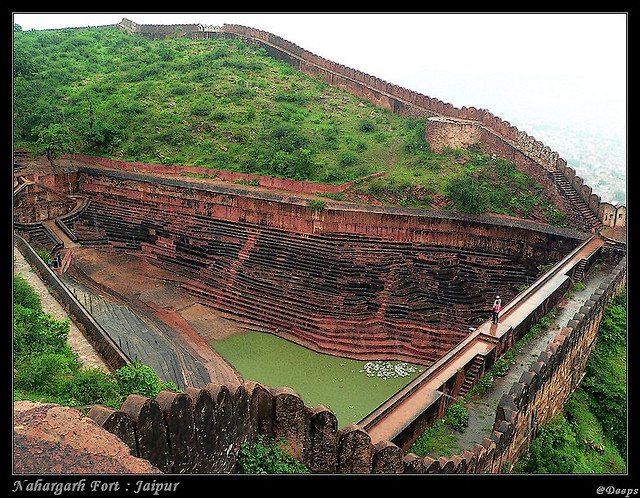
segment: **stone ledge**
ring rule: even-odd
[[[13,472],[21,474],[100,474],[111,473],[160,474],[159,470],[146,460],[133,456],[127,446],[116,436],[108,432],[76,409],[49,403],[37,403],[29,401],[18,401],[14,403],[13,424]]]

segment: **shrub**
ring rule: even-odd
[[[206,102],[201,101],[197,101],[192,104],[190,109],[190,113],[195,116],[204,117],[209,116],[212,110],[212,108],[210,104]]]
[[[356,165],[359,161],[358,155],[348,151],[339,153],[338,160],[339,165],[344,167]]]
[[[501,377],[505,376],[508,372],[511,361],[509,358],[502,357],[497,359],[491,369],[492,373],[496,376]]]
[[[375,127],[374,123],[368,120],[365,120],[360,123],[359,127],[360,131],[366,133],[370,133],[374,132],[376,128]]]
[[[79,364],[76,356],[68,353],[52,353],[48,352],[31,356],[23,361],[15,376],[14,384],[16,388],[24,390],[57,396],[64,391],[56,380],[72,376],[79,368]]]
[[[14,275],[13,292],[14,303],[18,304],[24,307],[37,311],[41,311],[41,301],[39,296],[21,275],[16,274]]]
[[[281,447],[286,442],[282,439],[274,440],[270,440],[260,434],[256,443],[244,443],[241,448],[238,458],[238,472],[244,474],[305,474],[310,472],[304,464],[297,460]]]
[[[68,350],[67,340],[69,329],[69,320],[58,320],[47,314],[16,304],[14,304],[14,358],[20,358],[39,353],[61,353]]]
[[[130,394],[138,394],[144,396],[154,398],[162,389],[177,390],[175,384],[161,382],[155,371],[151,368],[138,361],[136,361],[131,364],[124,366],[116,371],[116,379],[119,391],[121,395],[126,396]]]
[[[540,432],[529,448],[529,455],[519,464],[524,472],[561,474],[573,472],[578,460],[578,455],[575,449],[576,445],[575,433],[567,420],[560,416],[542,426]]]
[[[326,203],[325,201],[317,200],[310,200],[308,204],[312,211],[317,212],[322,211],[326,209]]]
[[[460,211],[476,214],[484,213],[488,208],[489,203],[486,191],[482,184],[473,178],[467,176],[453,181],[448,184],[448,195],[454,202]]]
[[[66,394],[66,401],[70,404],[82,405],[95,404],[97,403],[116,408],[121,405],[121,398],[118,392],[118,387],[112,374],[101,370],[97,368],[82,368],[77,371],[73,377],[64,380],[61,384],[63,391],[61,394]]]
[[[445,423],[455,430],[462,431],[468,426],[469,420],[469,414],[467,409],[465,405],[461,402],[457,402],[449,407],[446,414],[444,419]]]

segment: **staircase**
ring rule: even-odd
[[[585,274],[585,270],[588,262],[586,258],[582,258],[576,266],[573,275],[573,279],[574,281],[578,281],[582,280]]]
[[[458,393],[458,397],[462,398],[470,391],[473,386],[477,381],[479,379],[484,362],[484,356],[479,354],[474,357],[471,366],[460,389]]]
[[[554,182],[562,196],[567,199],[576,210],[584,222],[583,228],[588,231],[597,232],[603,225],[584,200],[566,178],[562,172],[558,171],[552,171],[551,173]]]

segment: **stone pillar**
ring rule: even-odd
[[[338,473],[347,473],[351,474],[360,473],[371,474],[372,464],[373,448],[371,444],[371,439],[368,433],[361,428],[355,425],[350,425],[341,430],[338,452]]]
[[[165,391],[161,391],[156,398],[163,412],[172,460],[172,473],[190,473],[194,470],[197,449],[194,428],[194,417],[192,400],[188,394]]]
[[[130,448],[131,452],[134,456],[138,456],[137,444],[134,427],[134,423],[129,415],[122,411],[118,411],[102,405],[94,405],[89,411],[87,416],[93,420],[99,425],[109,432],[117,436]]]
[[[335,414],[329,409],[321,405],[319,405],[310,410],[309,437],[309,443],[307,448],[305,448],[305,463],[311,472],[316,473],[335,473],[337,462],[338,432],[338,423]]]

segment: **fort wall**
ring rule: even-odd
[[[531,136],[486,110],[473,107],[458,108],[450,104],[391,83],[316,55],[278,36],[262,30],[236,25],[226,24],[218,28],[204,28],[201,32],[193,33],[192,37],[239,37],[251,43],[258,43],[273,57],[286,61],[301,71],[313,77],[321,76],[328,84],[340,88],[400,115],[416,117],[446,117],[454,119],[443,122],[440,127],[457,127],[455,135],[460,136],[461,129],[472,134],[465,142],[469,143],[495,144],[497,138],[510,145],[506,148],[500,146],[500,152],[506,152],[506,157],[520,155],[537,164],[544,170],[560,174],[601,223],[611,227],[626,226],[626,207],[613,205],[600,199],[581,179],[559,154]],[[479,124],[490,133],[478,133],[477,129],[468,125],[469,120]],[[471,142],[475,137],[480,138],[480,142]],[[566,196],[562,189],[558,189],[561,195]],[[564,202],[573,202],[569,199]]]
[[[270,388],[253,383],[190,389],[183,393],[162,392],[155,400],[131,395],[118,411],[95,405],[88,415],[128,444],[134,455],[145,457],[165,472],[234,472],[241,445],[261,434],[287,438],[289,449],[315,472],[361,473],[494,473],[507,469],[534,436],[538,427],[559,410],[580,381],[605,306],[626,282],[626,260],[622,261],[600,288],[499,404],[492,437],[457,456],[435,459],[402,454],[403,442],[375,441],[360,425],[338,428],[334,414],[324,406],[306,407],[301,397],[287,388]],[[521,254],[523,258],[560,257],[577,244],[579,235],[516,220],[421,212],[417,210],[366,208],[340,209],[327,202],[327,210],[313,211],[305,200],[220,187],[204,188],[179,179],[152,179],[138,173],[93,171],[82,167],[71,183],[71,176],[40,179],[91,199],[79,215],[67,220],[70,231],[96,243],[107,243],[120,250],[135,252],[182,272],[187,267],[195,277],[211,261],[201,252],[212,240],[203,235],[212,230],[205,220],[215,219],[247,230],[222,234],[217,249],[228,251],[219,262],[239,262],[228,266],[231,275],[237,276],[257,244],[266,242],[265,235],[300,234],[299,246],[307,252],[319,241],[318,258],[326,258],[334,239],[344,232],[359,243],[377,240],[376,254],[389,243],[411,246],[428,244],[468,251],[465,264],[479,261],[484,272],[497,264],[487,254]],[[249,36],[313,73],[323,73],[333,83],[405,115],[444,116],[475,120],[483,126],[469,128],[470,136],[488,140],[485,128],[538,165],[553,174],[557,169],[604,222],[626,224],[626,211],[600,202],[555,152],[484,111],[454,107],[316,57],[273,35],[248,28],[224,26],[222,34]],[[459,392],[473,367],[472,359],[465,368],[443,383],[442,394]],[[485,371],[506,344],[498,344],[474,374]],[[181,221],[187,218],[201,224],[199,234],[182,231]],[[53,289],[63,301],[73,302],[73,296],[64,293],[64,286],[52,278]],[[31,249],[25,249],[43,274],[55,276]],[[126,362],[114,348],[102,354],[116,366]],[[445,405],[436,399],[425,418],[441,416]],[[89,324],[92,319],[70,305],[73,315]],[[306,287],[307,297],[322,298],[316,289]],[[88,325],[88,334],[98,337],[101,331]],[[389,260],[389,271],[398,271],[397,261]],[[434,260],[438,264],[451,259],[450,253]],[[193,36],[217,35],[194,29]],[[376,264],[374,260],[365,260],[364,269]],[[463,267],[457,259],[449,271]],[[513,329],[525,332],[529,322]],[[194,277],[194,291],[203,290]],[[307,274],[307,281],[318,278],[318,274]],[[16,244],[29,247],[17,236]],[[535,312],[540,314],[552,298]],[[451,344],[443,344],[442,351],[450,349]],[[338,239],[341,248],[344,253],[344,240]],[[104,337],[96,342],[104,348]],[[384,281],[378,293],[384,295]],[[414,435],[402,435],[403,441]]]
[[[197,176],[237,183],[243,183],[292,192],[315,194],[338,193],[343,191],[354,185],[356,181],[339,184],[327,184],[280,178],[226,170],[194,166],[159,164],[126,161],[77,153],[73,154],[73,160],[86,165],[94,165],[124,171],[163,175],[170,175]]]
[[[596,219],[606,226],[617,227],[626,225],[626,206],[616,205],[603,201],[583,181],[559,154],[541,142],[485,109],[466,107],[459,108],[435,98],[427,96],[316,55],[287,40],[266,31],[234,24],[226,24],[221,27],[211,27],[200,25],[188,25],[185,34],[193,38],[239,37],[248,42],[260,45],[273,57],[285,61],[306,74],[315,78],[321,76],[328,84],[342,89],[400,115],[415,117],[443,117],[454,118],[441,123],[440,128],[447,127],[458,128],[448,136],[458,136],[449,146],[456,146],[462,130],[471,134],[464,142],[468,145],[475,143],[492,146],[498,139],[509,145],[506,149],[500,146],[500,152],[506,152],[506,157],[521,155],[538,164],[540,168],[561,176],[570,185],[571,195],[564,201],[571,203],[574,192],[582,201],[577,205],[584,203]],[[129,32],[154,37],[173,36],[177,26],[151,25],[139,25],[127,19],[123,19],[119,26]],[[468,125],[469,119],[482,127],[490,133],[478,133],[477,128]],[[567,192],[559,187],[559,195],[567,197]],[[438,138],[442,147],[444,135]]]
[[[622,259],[607,279],[532,365],[513,386],[509,394],[504,396],[497,409],[493,435],[460,454],[436,459],[403,453],[401,448],[389,441],[373,442],[369,434],[356,424],[339,429],[334,414],[324,406],[308,407],[296,393],[287,388],[271,388],[251,382],[233,386],[209,385],[202,389],[189,389],[184,393],[163,392],[154,400],[132,394],[118,411],[98,405],[90,409],[89,417],[127,443],[135,455],[145,458],[165,472],[234,472],[237,468],[237,459],[242,444],[254,440],[258,434],[286,438],[289,451],[316,473],[498,473],[507,471],[535,436],[539,427],[559,411],[582,379],[587,358],[595,343],[597,331],[605,307],[626,284],[626,260]]]

